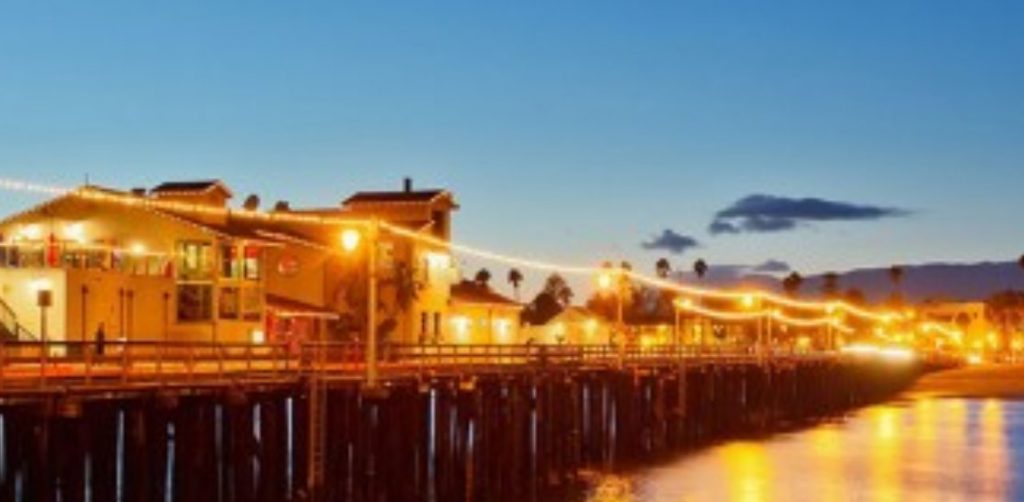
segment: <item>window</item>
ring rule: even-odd
[[[241,307],[243,319],[247,321],[260,321],[262,314],[262,309],[263,305],[261,288],[247,287],[241,290]]]
[[[261,273],[260,249],[252,246],[248,246],[244,248],[244,279],[256,281],[260,279]]]
[[[187,280],[207,280],[212,278],[212,246],[208,243],[193,241],[183,241],[178,244],[180,260],[179,274],[179,278]]]
[[[238,257],[236,247],[229,245],[221,245],[221,275],[223,278],[236,279],[241,276],[241,263]]]
[[[203,322],[212,320],[212,286],[207,284],[179,284],[177,287],[177,318],[179,322]]]
[[[239,289],[236,287],[222,287],[220,290],[220,295],[218,304],[219,318],[226,320],[235,320],[239,319],[240,311],[240,302]]]

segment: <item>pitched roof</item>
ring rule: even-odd
[[[230,198],[233,194],[221,180],[196,180],[192,181],[164,182],[149,191],[154,194],[181,193],[200,193],[212,190],[218,188],[224,191]]]
[[[424,203],[431,202],[437,198],[447,193],[445,190],[437,189],[431,189],[429,190],[403,191],[369,191],[357,192],[343,201],[343,205],[373,203],[371,204],[384,203]]]
[[[482,304],[501,305],[520,308],[523,306],[515,301],[497,293],[485,286],[469,281],[463,280],[457,284],[453,285],[450,292],[453,302]]]

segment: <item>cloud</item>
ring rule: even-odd
[[[790,271],[791,269],[790,265],[784,261],[772,259],[769,259],[758,265],[751,267],[751,270],[755,272],[768,273],[782,273]]]
[[[662,250],[667,251],[673,254],[682,254],[689,249],[697,247],[700,245],[698,241],[692,237],[680,234],[671,229],[664,229],[660,235],[654,236],[651,240],[641,243],[642,248],[648,250]]]
[[[907,216],[911,212],[903,209],[826,200],[819,198],[793,198],[759,194],[754,194],[741,199],[716,214],[708,229],[712,235],[735,234],[746,232],[776,232],[792,230],[811,222],[844,221],[871,221],[886,218]]]

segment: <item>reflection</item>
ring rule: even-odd
[[[870,489],[876,500],[893,501],[899,501],[901,489],[899,471],[902,463],[900,458],[902,437],[898,435],[897,431],[903,410],[893,406],[879,406],[868,410],[868,417],[872,424],[871,429],[873,433],[866,443],[870,456]]]
[[[811,471],[807,475],[815,475],[822,485],[820,495],[821,502],[843,501],[848,498],[845,494],[844,477],[842,469],[843,448],[842,435],[836,427],[831,425],[825,425],[810,431],[810,438],[815,456],[821,461],[816,464],[819,470]]]
[[[730,500],[745,502],[762,502],[772,499],[768,496],[772,493],[770,483],[773,478],[770,460],[762,444],[750,442],[737,442],[719,448],[718,454],[726,467],[725,475],[730,489]]]
[[[981,447],[977,452],[978,463],[983,479],[982,486],[986,495],[1001,498],[1006,498],[1007,454],[1003,415],[1003,402],[993,399],[989,399],[984,402],[981,410],[980,431]]]
[[[906,403],[881,405],[858,411],[840,423],[822,424],[807,430],[774,436],[763,441],[734,441],[688,455],[671,464],[654,468],[626,477],[603,476],[586,500],[597,502],[762,501],[812,500],[816,501],[883,500],[1024,500],[1024,401],[1010,401],[930,398]]]

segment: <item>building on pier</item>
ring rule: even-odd
[[[599,315],[584,307],[570,306],[542,324],[523,326],[524,338],[540,344],[600,345],[610,345],[612,326]]]
[[[463,344],[500,345],[525,343],[520,327],[520,321],[523,305],[515,301],[497,293],[485,285],[463,280],[451,286],[451,296],[449,308],[450,339],[441,341]]]
[[[255,196],[246,200],[245,210],[228,208],[233,192],[220,180],[164,183],[153,188],[122,191],[94,186],[81,187],[80,192],[61,195],[0,222],[0,334],[9,338],[75,342],[92,340],[101,329],[108,339],[240,342],[301,339],[356,340],[365,323],[368,246],[346,253],[339,242],[343,224],[303,223],[303,216],[331,216],[376,219],[430,235],[445,242],[450,236],[451,212],[458,208],[451,193],[443,190],[414,190],[408,180],[401,191],[359,192],[334,207],[313,209],[293,208],[281,201],[271,213],[295,218],[253,218],[246,215],[260,204]],[[414,341],[425,317],[439,333],[445,329],[450,286],[456,274],[446,251],[434,246],[383,232],[376,243],[380,298],[378,316],[382,336],[394,341]]]

